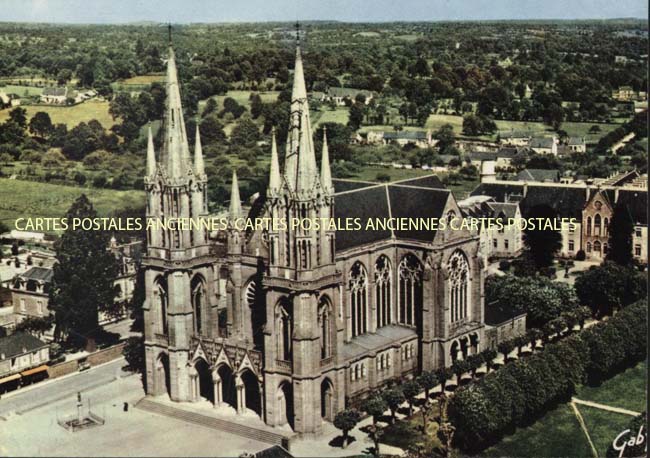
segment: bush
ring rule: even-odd
[[[390,175],[387,173],[383,172],[379,172],[376,176],[376,181],[381,182],[386,182],[390,181]]]
[[[499,262],[499,270],[504,271],[504,272],[509,270],[511,265],[509,261],[505,260],[503,260]]]
[[[533,354],[528,358],[511,362],[498,371],[490,373],[478,382],[459,389],[451,401],[449,409],[450,419],[456,428],[455,443],[466,452],[475,452],[497,441],[514,427],[528,424],[559,403],[567,401],[575,392],[576,386],[587,381],[597,383],[619,371],[646,358],[647,304],[643,301],[629,306],[610,319],[578,334],[574,334],[558,342],[546,345],[543,351]]]
[[[575,260],[580,261],[584,261],[586,258],[586,254],[584,250],[580,250],[576,253]]]

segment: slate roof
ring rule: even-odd
[[[531,139],[530,146],[532,148],[552,148],[552,147],[554,143],[554,139],[549,137],[544,137],[540,138],[535,138]]]
[[[375,333],[369,333],[358,336],[348,342],[344,343],[342,351],[344,359],[349,361],[370,351],[380,349],[398,341],[406,340],[417,336],[415,329],[397,325],[389,325],[377,329]]]
[[[503,311],[496,303],[491,304],[485,304],[485,324],[492,326],[497,326],[509,321],[523,314],[512,310]]]
[[[386,140],[400,140],[398,139],[407,140],[427,140],[428,136],[426,131],[403,131],[399,132],[385,132],[383,138]]]
[[[520,200],[520,206],[523,217],[528,217],[533,208],[544,205],[550,207],[556,211],[559,217],[566,218],[581,218],[582,210],[586,202],[586,192],[585,188],[559,186],[537,185],[528,184],[526,195]],[[508,195],[510,202],[517,195],[523,196],[523,184],[519,185],[496,183],[481,183],[471,194],[472,196],[477,195],[488,195],[493,197],[497,202],[505,202]]]
[[[504,202],[506,201],[505,197],[512,195],[523,195],[523,182],[521,185],[517,184],[486,183],[482,183],[471,192],[471,196],[482,195],[492,196],[497,202]]]
[[[647,191],[627,190],[620,190],[617,204],[623,204],[627,205],[636,225],[648,225],[648,206]]]
[[[559,182],[560,174],[559,170],[555,169],[550,170],[542,169],[524,169],[517,175],[516,180],[519,181],[538,181],[543,182],[548,181],[555,182]]]
[[[337,193],[364,188],[377,185],[377,183],[356,180],[344,179],[333,179],[333,183],[336,194]]]
[[[48,345],[30,334],[21,332],[17,332],[6,337],[0,338],[0,354],[5,354],[5,359],[24,354],[24,349],[28,353],[47,346]]]
[[[51,282],[53,275],[52,269],[41,267],[33,267],[19,276],[25,279],[30,280],[41,281],[45,283]]]
[[[523,148],[509,147],[503,147],[496,153],[496,157],[499,158],[511,159],[522,155],[525,156],[527,155],[527,150]]]
[[[585,145],[585,139],[581,137],[569,137],[567,141],[567,145],[571,145],[578,146]]]
[[[278,445],[273,446],[255,453],[254,458],[294,458],[287,450],[282,447]]]
[[[421,177],[393,182],[392,184],[397,184],[405,186],[415,186],[428,188],[433,189],[445,189],[444,185],[437,175],[432,174],[430,175],[426,175]]]
[[[48,87],[43,89],[42,95],[47,96],[66,96],[67,92],[67,87]]]
[[[423,178],[373,186],[337,193],[335,198],[334,217],[339,218],[359,218],[363,230],[338,231],[336,238],[336,250],[342,250],[382,240],[389,239],[392,235],[399,239],[427,242],[433,241],[437,231],[417,230],[402,230],[396,231],[392,234],[389,229],[365,230],[366,222],[371,219],[404,218],[441,218],[451,191],[444,188],[436,176],[432,175]]]

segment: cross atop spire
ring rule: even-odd
[[[172,26],[170,22],[168,25],[168,40],[169,46],[172,46]]]
[[[295,23],[296,35],[296,40],[298,46],[300,43],[300,24],[298,21]]]

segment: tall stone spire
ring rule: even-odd
[[[190,155],[182,108],[178,77],[174,51],[170,45],[169,52],[169,56],[167,64],[167,95],[166,108],[164,150],[165,155],[163,162],[167,169],[167,175],[171,178],[181,178],[185,176],[190,162]]]
[[[321,169],[321,185],[323,189],[326,194],[333,194],[334,191],[333,186],[329,156],[329,151],[328,147],[327,138],[326,128],[324,128],[323,133],[323,144],[322,148]]]
[[[197,122],[195,139],[194,158],[194,167],[195,173],[198,177],[202,177],[205,173],[204,168],[204,163],[200,135],[199,126]]]
[[[315,156],[306,87],[300,47],[298,42],[296,50],[296,58],[294,70],[294,77],[291,101],[291,118],[287,141],[285,167],[285,178],[289,188],[295,192],[306,193],[313,188],[318,179],[318,173]]]
[[[271,159],[268,190],[269,188],[269,195],[277,195],[280,189],[281,185],[281,179],[279,161],[276,140],[275,131],[274,127],[272,132],[271,155]]]
[[[232,181],[231,193],[231,197],[229,211],[229,216],[231,221],[241,217],[243,213],[242,209],[240,196],[237,175],[235,170],[233,170]]]
[[[148,130],[147,156],[147,176],[152,177],[156,172],[156,163],[152,132],[151,125],[149,125]]]

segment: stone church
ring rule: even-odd
[[[194,402],[206,399],[220,407],[229,406],[240,414],[254,412],[269,426],[289,425],[296,434],[319,434],[324,421],[332,421],[336,413],[385,385],[445,365],[481,350],[484,333],[483,277],[478,235],[465,231],[414,230],[407,228],[365,231],[319,230],[241,231],[233,224],[216,236],[205,230],[148,230],[148,248],[143,263],[146,272],[145,333],[147,394],[151,396],[169,396],[173,402]],[[321,160],[317,165],[300,46],[296,51],[289,130],[282,169],[274,137],[268,188],[245,215],[240,201],[237,177],[233,175],[229,220],[243,217],[304,218],[444,218],[463,217],[453,196],[434,175],[385,184],[332,179],[327,141],[324,137]],[[149,131],[146,178],[147,217],[207,217],[207,182],[199,132],[191,152],[186,133],[174,54],[170,45],[166,79],[167,97],[162,150],[156,151]]]

